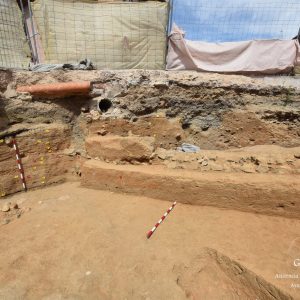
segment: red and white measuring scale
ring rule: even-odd
[[[26,181],[25,178],[24,171],[21,160],[17,143],[15,138],[13,138],[12,141],[13,147],[15,151],[16,158],[18,169],[20,174],[21,182],[22,180],[22,185],[24,190],[27,191]]]
[[[167,216],[173,209],[177,203],[178,202],[174,202],[172,205],[167,211],[155,225],[147,234],[147,238],[149,239],[157,228],[163,221]]]

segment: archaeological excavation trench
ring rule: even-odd
[[[148,196],[158,199],[198,205],[204,205],[297,218],[300,212],[298,176],[300,163],[299,98],[299,88],[277,84],[270,85],[262,80],[243,77],[215,75],[202,75],[191,72],[130,71],[114,72],[57,71],[50,74],[2,71],[1,122],[1,195],[6,196],[22,190],[13,148],[9,143],[9,138],[16,138],[22,160],[28,189],[44,186],[69,180],[80,180],[83,186]],[[178,149],[184,142],[201,147],[196,153],[187,153]]]
[[[190,72],[141,71],[53,71],[49,73],[39,73],[1,70],[0,92],[0,195],[5,203],[15,196],[26,197],[24,182],[29,193],[35,193],[64,184],[79,183],[84,190],[102,193],[108,191],[121,196],[144,197],[189,205],[195,209],[206,209],[219,208],[221,212],[252,213],[263,218],[283,217],[286,222],[298,222],[300,214],[300,87],[296,79],[285,77],[275,80],[229,75],[205,74]],[[177,279],[177,286],[186,296],[193,295],[194,299],[201,299],[205,295],[211,295],[211,299],[225,296],[230,299],[298,299],[296,290],[290,291],[279,284],[279,288],[249,270],[232,259],[212,249],[204,249],[201,256],[183,265],[178,263],[172,272]],[[15,215],[10,208],[0,213],[3,223],[14,222],[26,211],[18,208]],[[201,283],[225,285],[226,294],[217,294],[209,290],[199,291],[196,287]],[[189,144],[195,151],[185,152],[184,144]],[[19,159],[16,154],[13,141],[17,143]],[[240,297],[234,297],[231,291],[238,291]],[[153,223],[147,223],[144,230],[148,229]],[[18,166],[18,161],[22,166],[22,171]],[[170,204],[162,202],[166,208]]]

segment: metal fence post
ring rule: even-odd
[[[29,33],[27,24],[26,20],[24,7],[23,2],[22,0],[19,1],[21,7],[23,22],[23,24],[26,36],[26,39],[28,43],[32,57],[33,60],[35,60],[34,56],[34,52],[32,46],[30,38],[30,34]]]
[[[172,29],[173,21],[173,14],[175,2],[175,0],[170,0],[169,4],[170,8],[169,12],[169,16],[168,31],[168,35],[169,35]]]
[[[28,9],[30,22],[31,24],[31,31],[32,35],[30,37],[29,35],[30,41],[31,44],[31,38],[33,38],[33,42],[34,52],[35,52],[33,56],[34,58],[34,63],[39,63],[39,57],[37,48],[36,37],[37,33],[35,31],[33,20],[32,11],[31,7],[30,0],[27,0]],[[22,3],[22,0],[21,1]]]

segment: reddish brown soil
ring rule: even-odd
[[[188,170],[175,170],[157,165],[152,166],[146,165],[118,165],[111,163],[106,163],[96,160],[90,160],[83,164],[81,181],[83,186],[98,189],[122,192],[131,194],[140,195],[162,200],[175,201],[186,204],[209,206],[238,210],[249,212],[295,218],[299,219],[300,209],[300,195],[299,176],[291,175],[251,174],[224,173],[220,172],[203,172]]]
[[[148,241],[145,235],[171,203],[138,196],[130,196],[81,188],[75,182],[29,192],[17,194],[6,200],[19,202],[21,207],[31,207],[30,211],[26,212],[19,218],[6,225],[1,226],[0,251],[0,299],[171,299],[206,299],[229,299],[291,299],[270,285],[270,283],[296,299],[300,299],[300,289],[292,288],[291,284],[300,284],[300,279],[278,279],[275,274],[300,274],[300,269],[293,266],[294,259],[299,258],[300,248],[300,220],[266,216],[220,209],[179,204]],[[269,293],[267,297],[259,297],[263,291]],[[255,290],[255,283],[261,288]]]

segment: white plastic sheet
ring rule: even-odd
[[[168,3],[153,1],[136,3],[124,2],[101,3],[97,1],[85,0],[80,1],[70,0],[36,0],[33,4],[34,17],[39,31],[45,55],[45,63],[51,64],[62,63],[73,63],[86,58],[90,59],[98,69],[165,69],[166,44],[167,42],[166,31],[168,20]]]
[[[258,40],[237,42],[211,43],[196,41],[192,41],[184,39],[184,32],[180,29],[175,24],[169,38],[169,48],[167,58],[167,70],[192,70],[212,72],[229,73],[275,74],[288,73],[295,67],[299,53],[299,44],[297,40]]]

